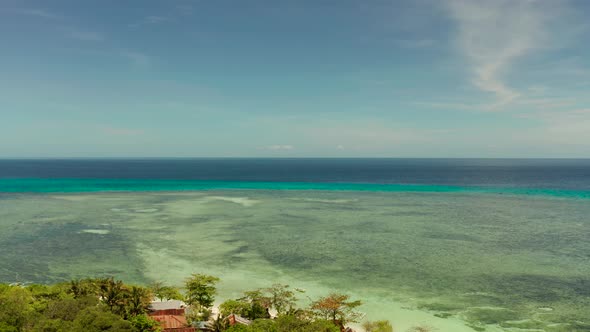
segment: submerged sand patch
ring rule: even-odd
[[[137,213],[152,213],[157,212],[160,210],[156,208],[141,208],[139,209],[134,209],[133,211]]]
[[[329,203],[327,204],[342,204],[351,203],[359,200],[357,199],[328,199],[308,198],[293,198],[293,200],[298,200],[306,202]]]
[[[260,203],[260,201],[251,199],[247,197],[240,197],[218,196],[208,196],[204,199],[211,201],[220,201],[229,202],[241,205],[245,207],[250,207]]]
[[[79,232],[85,233],[96,234],[102,235],[109,234],[110,232],[110,230],[102,229],[85,229]]]

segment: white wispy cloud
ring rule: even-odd
[[[145,54],[139,52],[133,51],[122,51],[121,50],[120,55],[130,60],[134,65],[141,66],[148,66],[151,62],[151,60],[149,56]]]
[[[537,143],[571,145],[579,145],[584,147],[589,150],[588,142],[590,141],[590,109],[585,108],[560,111],[553,111],[533,112],[522,114],[518,117],[538,121],[541,125],[533,133]]]
[[[554,61],[547,62],[540,65],[533,69],[535,73],[543,75],[546,77],[564,77],[572,79],[579,82],[587,81],[590,77],[590,69],[587,65],[585,57],[577,55],[573,55],[562,57]],[[575,34],[572,39],[577,41],[584,40],[583,37],[577,37],[577,39]],[[590,26],[586,30],[586,37],[590,31]],[[566,39],[563,34],[560,38]]]
[[[471,111],[476,110],[480,110],[482,107],[482,105],[477,103],[455,102],[437,101],[418,101],[416,102],[410,102],[411,105],[428,107],[433,108],[447,109],[462,110]]]
[[[144,18],[144,22],[151,24],[155,24],[167,21],[170,19],[168,17],[160,16],[148,16]]]
[[[517,105],[527,105],[534,106],[538,110],[554,110],[566,107],[570,107],[576,104],[576,100],[572,98],[567,98],[545,97],[525,97],[527,98],[522,98],[517,101]]]
[[[548,46],[548,36],[544,28],[544,24],[550,17],[552,8],[546,8],[547,1],[522,1],[504,0],[484,1],[462,0],[448,0],[446,4],[452,18],[457,24],[456,38],[455,42],[460,53],[468,60],[473,77],[471,81],[478,89],[495,95],[495,101],[489,108],[493,110],[510,103],[520,96],[520,92],[510,86],[505,79],[514,61],[534,51]]]
[[[403,48],[412,49],[419,49],[432,47],[436,45],[436,41],[432,39],[398,39],[400,40],[396,40],[396,44],[401,47]]]
[[[187,4],[185,5],[178,5],[174,7],[166,12],[155,15],[151,15],[145,16],[139,19],[135,22],[127,25],[129,28],[136,29],[148,25],[155,25],[164,23],[176,21],[184,16],[188,16],[192,15],[193,11],[193,6]]]
[[[44,9],[24,8],[20,8],[22,9],[11,9],[6,11],[22,15],[31,16],[33,16],[48,19],[60,19],[63,17],[62,16],[46,10]]]
[[[440,140],[452,131],[444,129],[421,129],[402,124],[385,124],[374,121],[358,121],[354,124],[346,123],[347,122],[316,125],[299,129],[304,136],[309,138],[316,142],[321,142],[325,146],[336,147],[337,150],[343,150],[360,151],[384,151],[394,149],[402,145],[421,144],[433,144]]]
[[[176,6],[176,10],[182,14],[183,15],[192,15],[193,13],[193,7],[190,5],[178,5],[180,6]]]
[[[84,41],[100,41],[104,40],[104,36],[100,33],[91,31],[85,31],[73,28],[71,29],[66,29],[66,35],[71,38]]]
[[[560,126],[566,125],[571,126],[575,126],[583,124],[590,135],[590,108],[583,108],[579,109],[573,109],[562,111],[553,111],[533,112],[520,114],[518,117],[522,118],[533,119],[538,120],[544,122],[553,126],[559,125]]]
[[[140,21],[127,25],[131,28],[138,28],[144,25],[153,25],[162,23],[173,20],[172,19],[172,18],[167,16],[149,15],[151,16],[147,16],[143,17]]]
[[[274,144],[276,145],[272,145],[261,148],[265,150],[276,151],[289,151],[294,149],[296,148],[292,145],[286,145]]]

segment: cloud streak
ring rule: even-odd
[[[84,31],[76,29],[69,29],[66,33],[68,37],[79,40],[84,41],[103,41],[105,37],[101,34],[96,32],[88,31]]]
[[[457,28],[455,42],[459,52],[467,59],[471,67],[472,77],[471,82],[476,88],[495,95],[495,102],[489,106],[489,110],[496,110],[510,103],[519,97],[521,93],[510,86],[505,80],[514,61],[525,56],[535,50],[546,46],[547,37],[544,28],[544,23],[548,18],[548,11],[544,1],[526,1],[498,0],[490,1],[450,0],[445,3],[451,17],[456,23]]]
[[[284,145],[274,144],[276,145],[272,145],[264,147],[263,148],[263,149],[273,151],[290,151],[294,149],[295,147],[292,145]]]
[[[30,9],[19,9],[9,10],[12,12],[22,15],[38,17],[48,19],[59,19],[63,18],[61,16],[43,9],[32,9],[28,8]]]
[[[429,48],[435,46],[437,42],[435,40],[429,39],[400,39],[396,41],[396,42],[398,46],[403,48],[410,49],[418,49]]]
[[[160,24],[172,20],[171,18],[166,16],[161,16],[152,15],[141,18],[141,21],[134,23],[128,25],[129,27],[134,29],[140,27],[144,25],[151,25]]]
[[[139,66],[148,66],[151,62],[151,60],[149,56],[135,51],[121,51],[120,55],[130,60],[134,65]]]
[[[558,144],[562,146],[580,146],[590,152],[587,142],[590,141],[590,108],[582,108],[565,111],[552,111],[538,112],[523,114],[519,117],[536,121],[542,124],[532,134],[536,143],[551,144]]]

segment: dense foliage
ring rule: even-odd
[[[186,280],[184,292],[176,288],[155,283],[148,287],[125,284],[121,281],[110,278],[75,280],[54,285],[10,285],[0,284],[0,332],[41,331],[45,332],[104,331],[116,332],[123,331],[136,332],[161,331],[160,325],[148,315],[150,302],[154,299],[167,300],[176,299],[185,301],[189,306],[187,319],[190,323],[205,322],[211,332],[334,332],[343,331],[345,324],[358,321],[361,315],[354,309],[360,305],[361,301],[350,301],[347,295],[331,294],[310,303],[308,307],[299,307],[295,292],[286,285],[275,284],[268,288],[264,288],[244,292],[242,297],[225,301],[219,307],[219,315],[212,317],[211,311],[215,298],[218,278],[202,274],[194,274]],[[385,321],[371,323],[366,321],[365,326],[368,332],[392,332],[391,325]],[[231,326],[230,321],[235,315],[252,321],[250,325],[236,324]]]
[[[0,331],[4,332],[31,331],[56,332],[67,331],[159,331],[159,324],[146,315],[152,296],[151,290],[143,287],[126,285],[111,278],[77,280],[50,286],[42,285],[30,285],[25,287],[18,285],[0,285]]]

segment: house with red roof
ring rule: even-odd
[[[169,301],[155,301],[150,304],[150,311],[149,316],[153,319],[161,323],[164,332],[195,332],[196,328],[189,325],[186,319],[186,313],[187,307],[184,302],[176,300],[171,300]]]

